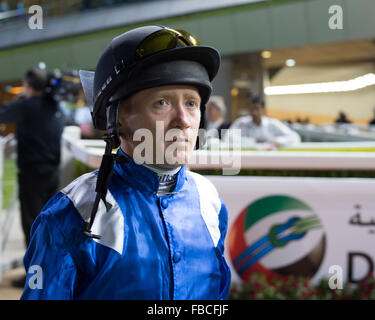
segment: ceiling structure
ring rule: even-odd
[[[312,45],[307,45],[299,47],[294,47],[266,50],[271,52],[271,57],[267,59],[262,59],[263,66],[267,69],[276,68],[285,66],[285,61],[288,59],[293,59],[296,61],[296,65],[307,65],[330,64],[339,64],[349,62],[375,61],[375,39],[363,39],[359,40],[340,42],[335,42]]]

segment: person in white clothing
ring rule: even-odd
[[[230,122],[225,121],[226,112],[226,108],[224,98],[220,96],[211,96],[209,100],[206,105],[205,123],[204,128],[206,131],[206,139],[207,147],[211,148],[220,145],[220,140],[222,137],[222,132],[230,127]]]
[[[230,132],[233,132],[232,129],[241,129],[241,148],[272,149],[279,147],[289,147],[297,145],[301,142],[300,136],[294,131],[280,121],[276,119],[265,116],[265,108],[264,101],[258,97],[254,97],[250,99],[249,106],[249,115],[238,118],[230,127],[229,133],[223,139],[228,142]],[[233,137],[229,141],[233,141]]]

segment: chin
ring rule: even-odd
[[[187,164],[192,152],[193,148],[194,147],[190,144],[192,143],[184,142],[174,142],[166,147],[165,152],[165,163],[169,165],[177,165],[179,166]]]
[[[178,166],[186,165],[188,162],[189,157],[189,153],[186,152],[176,151],[172,153],[174,154],[172,154],[168,156],[167,154],[165,160],[167,161],[165,162],[167,165]]]

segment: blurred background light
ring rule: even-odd
[[[296,63],[297,62],[293,59],[287,59],[285,63],[286,66],[289,67],[294,67]]]
[[[326,82],[294,85],[276,86],[266,87],[263,92],[267,95],[276,95],[297,94],[318,93],[341,92],[353,91],[361,89],[375,84],[375,73],[369,73],[367,74],[350,80],[344,81],[340,81]]]
[[[263,59],[268,59],[272,57],[272,55],[271,51],[265,50],[266,51],[262,51],[261,55]]]

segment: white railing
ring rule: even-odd
[[[309,141],[313,140],[318,141],[349,141],[353,142],[364,141],[371,141],[375,142],[375,126],[367,126],[351,124],[329,124],[323,125],[303,124],[295,123],[288,126],[292,129],[297,132],[302,136],[304,141]]]
[[[17,183],[14,183],[14,187],[9,204],[9,208],[3,208],[3,201],[4,203],[3,194],[4,181],[3,178],[4,170],[5,148],[14,148],[15,144],[15,139],[13,134],[10,134],[4,137],[0,137],[0,282],[2,279],[3,270],[4,271],[10,268],[14,264],[18,265],[23,257],[17,257],[16,260],[18,261],[5,261],[4,256],[4,252],[9,239],[11,230],[15,220],[18,208],[18,188]]]
[[[328,142],[326,143],[303,143],[293,148],[293,150],[304,149],[311,149],[311,151],[288,151],[287,149],[275,151],[252,151],[208,150],[199,150],[194,152],[190,160],[189,167],[192,169],[203,169],[231,167],[230,159],[234,163],[240,163],[241,169],[280,169],[345,170],[375,170],[375,152],[366,152],[360,151],[356,152],[338,151],[314,151],[314,149],[333,149],[337,150],[342,149],[352,149],[375,148],[375,142]],[[64,135],[64,145],[74,158],[87,165],[93,168],[99,168],[104,151],[105,143],[101,140],[86,140],[78,139],[70,135]]]

